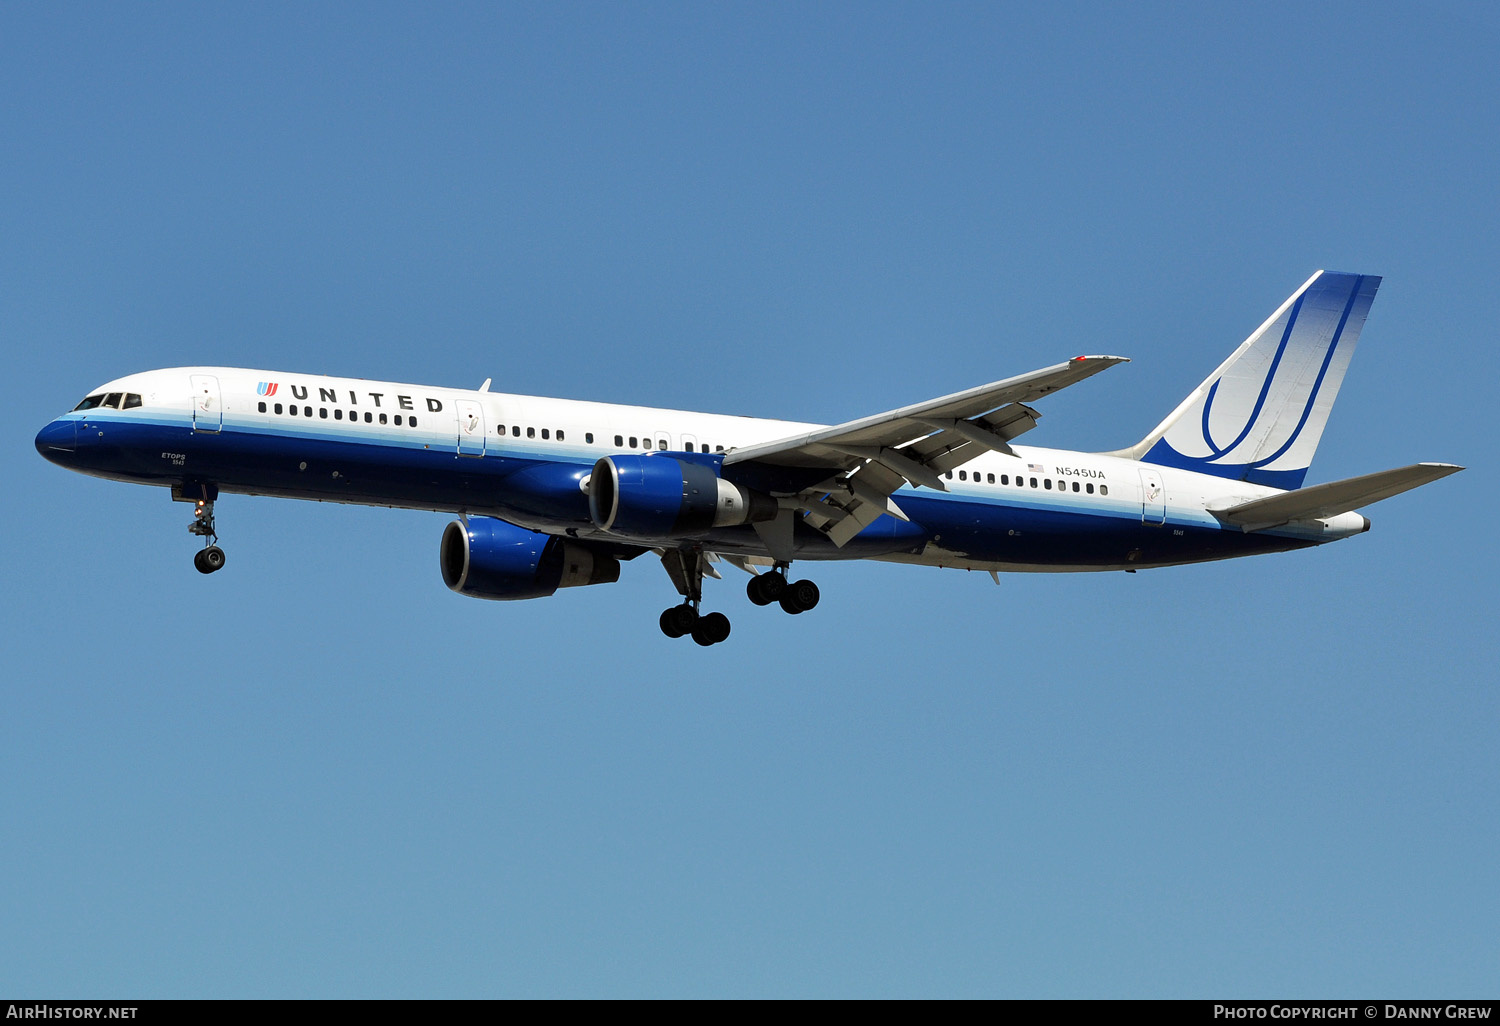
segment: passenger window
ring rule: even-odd
[[[368,424],[372,423],[372,412],[366,411],[363,415],[364,422]]]
[[[541,431],[541,436],[543,440],[549,440],[549,429],[543,428]]]
[[[1108,489],[1106,485],[1101,484],[1099,487],[1099,494],[1103,496],[1108,496]]]
[[[320,419],[328,419],[328,412],[327,408],[321,408],[320,406],[319,413]]]
[[[1002,474],[1000,477],[1000,483],[1003,485],[1009,485],[1008,475]]]
[[[629,439],[629,447],[633,449],[639,447],[638,442],[637,436],[631,436]]]
[[[558,429],[556,433],[556,440],[560,441],[564,441],[564,432],[562,429]]]
[[[996,484],[996,476],[992,473],[987,474],[987,483],[992,484]]]
[[[658,450],[665,451],[668,447],[668,443],[666,439],[658,439]]]
[[[343,420],[343,411],[340,409],[334,409],[334,420]]]
[[[958,476],[960,481],[967,481],[967,472],[963,470],[958,471]]]
[[[1076,493],[1080,491],[1080,486],[1078,482],[1074,481],[1072,484],[1072,491]]]
[[[585,439],[586,444],[594,444],[594,436],[592,432],[586,432]]]
[[[529,439],[535,439],[535,427],[526,427],[526,437]]]
[[[945,472],[945,477],[950,480],[953,479],[954,475],[952,471]]]
[[[274,413],[277,415],[281,415],[283,412],[283,407],[280,403],[274,405]]]
[[[125,397],[122,409],[127,409],[138,408],[142,406],[142,399],[141,395],[133,393],[128,393]],[[264,411],[262,406],[262,413]]]
[[[412,428],[417,427],[417,419],[413,416],[408,416],[408,426]]]
[[[617,447],[624,447],[623,437],[618,434],[614,436],[614,445]]]
[[[387,413],[381,412],[378,419],[380,424],[383,425],[387,424]]]
[[[1036,478],[1030,478],[1030,488],[1037,488],[1038,486]]]
[[[288,408],[289,415],[294,416],[298,416],[298,408],[294,405],[290,405]]]
[[[394,426],[403,426],[403,416],[400,414],[396,414],[394,417]]]
[[[685,451],[690,452],[695,452],[695,446],[693,442],[686,442],[685,445]]]
[[[1053,483],[1051,479],[1044,479],[1044,488],[1047,490],[1051,490],[1053,486]]]
[[[303,409],[304,416],[311,418],[312,414],[312,410],[310,406],[304,406]]]
[[[1088,494],[1093,494],[1095,489],[1092,483],[1086,484],[1085,489]]]
[[[263,413],[267,412],[267,404],[263,401],[258,403],[258,412]]]

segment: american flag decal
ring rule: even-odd
[[[277,393],[278,383],[274,382],[262,382],[258,384],[258,394],[262,396],[273,396]]]
[[[1039,464],[1031,463],[1028,466],[1030,472],[1037,473],[1044,473],[1045,471],[1044,466]]]

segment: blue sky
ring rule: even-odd
[[[1493,994],[1500,959],[1495,595],[1493,337],[1497,316],[1497,15],[1486,5],[438,5],[5,5],[0,13],[0,343],[15,373],[4,405],[5,681],[0,773],[0,992],[16,996],[1465,996]],[[1135,442],[1318,267],[1385,275],[1309,482],[1431,459],[1468,464],[1466,473],[1372,508],[1370,534],[1316,551],[1127,575],[989,576],[876,564],[818,566],[823,604],[799,618],[750,607],[735,573],[707,596],[735,622],[730,642],[706,651],[659,635],[655,615],[675,598],[659,567],[630,563],[621,582],[529,603],[472,602],[444,589],[435,562],[445,516],[233,497],[218,507],[229,567],[211,579],[192,572],[187,510],[159,491],[74,476],[37,458],[31,436],[95,385],[136,369],[208,363],[422,382],[833,423],[1095,351],[1134,360],[1043,403],[1035,444],[1103,450]]]

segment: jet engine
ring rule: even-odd
[[[616,582],[620,575],[620,563],[614,556],[595,551],[588,546],[522,528],[497,518],[475,517],[447,524],[440,545],[440,565],[444,583],[455,592],[472,597],[500,600],[516,600],[550,596],[559,588]]]
[[[661,538],[702,535],[715,527],[733,526],[773,519],[779,510],[776,501],[769,496],[750,491],[719,476],[716,466],[655,455],[614,455],[597,460],[588,483],[590,516],[599,529],[618,535],[639,538]]]

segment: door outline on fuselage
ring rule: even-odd
[[[456,436],[457,454],[461,456],[480,457],[485,456],[486,442],[486,431],[483,407],[478,401],[461,399],[456,401]]]
[[[1140,473],[1142,492],[1142,523],[1153,526],[1162,526],[1166,520],[1166,507],[1165,488],[1161,474],[1155,470],[1141,468]]]
[[[190,376],[190,388],[192,407],[192,428],[195,433],[219,433],[222,429],[222,404],[220,387],[217,377],[212,375],[194,374]]]

